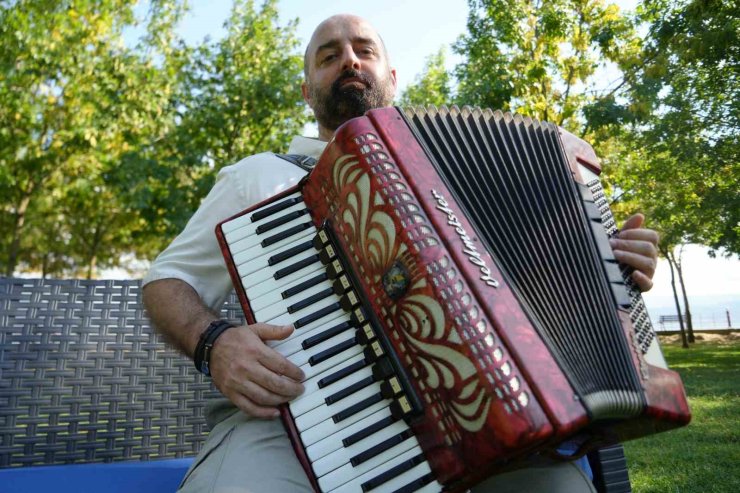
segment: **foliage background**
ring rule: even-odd
[[[284,150],[290,137],[311,119],[298,95],[302,63],[291,1],[236,1],[219,38],[186,43],[177,28],[187,18],[186,7],[180,0],[155,0],[137,6],[135,0],[86,1],[0,0],[0,78],[0,267],[7,274],[33,272],[54,276],[95,276],[108,266],[135,267],[133,259],[150,260],[182,227],[210,186],[218,168],[259,150]],[[644,210],[662,234],[666,253],[688,242],[707,245],[720,254],[737,253],[738,213],[737,91],[738,17],[737,1],[644,0],[632,14],[600,0],[469,0],[467,28],[454,44],[430,48],[426,66],[398,98],[408,104],[464,103],[504,108],[557,122],[593,143],[602,158],[619,215]],[[124,41],[132,28],[142,33],[135,45]]]

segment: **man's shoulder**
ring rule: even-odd
[[[238,173],[241,171],[247,169],[253,169],[254,167],[258,167],[270,165],[271,166],[283,161],[272,152],[265,152],[248,156],[240,160],[233,164],[222,167],[219,173],[230,174]]]

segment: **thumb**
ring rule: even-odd
[[[290,335],[294,330],[292,325],[281,326],[265,324],[255,324],[250,327],[254,333],[258,335],[263,341],[270,340],[279,340],[284,339]]]
[[[640,228],[643,224],[645,219],[644,214],[638,213],[629,217],[623,224],[621,230],[636,229]]]

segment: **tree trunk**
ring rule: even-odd
[[[12,239],[8,252],[8,258],[5,275],[8,277],[12,277],[16,268],[20,251],[20,244],[21,234],[25,221],[27,209],[31,198],[31,194],[27,194],[22,197],[15,213],[15,221],[13,226]]]
[[[689,346],[681,312],[681,308],[677,292],[675,280],[674,263],[673,255],[669,252],[665,250],[664,254],[669,264],[671,275],[671,284],[674,297],[674,301],[677,309],[678,318],[682,343],[682,348],[689,348]]]
[[[86,279],[88,279],[88,280],[92,279],[93,272],[95,271],[97,257],[94,255],[88,260]]]
[[[688,343],[694,343],[695,341],[692,319],[689,302],[683,277],[682,272],[682,256],[683,246],[682,244],[676,265],[676,271],[678,275],[679,284],[681,288],[684,304],[685,311],[684,311],[688,336]]]

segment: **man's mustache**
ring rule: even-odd
[[[363,83],[366,87],[368,89],[372,87],[373,83],[372,79],[365,74],[355,70],[346,70],[338,77],[332,85],[332,91],[335,93],[339,92],[343,83],[350,79],[356,79]]]

